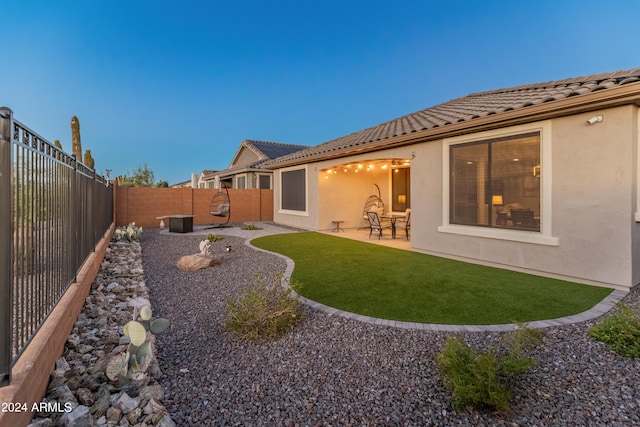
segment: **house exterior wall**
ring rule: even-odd
[[[638,263],[633,256],[638,246],[638,225],[634,220],[637,176],[637,109],[631,105],[596,112],[604,116],[604,122],[588,126],[585,121],[595,114],[582,114],[553,119],[550,126],[551,169],[543,160],[542,171],[544,179],[550,180],[547,192],[542,198],[551,201],[547,207],[550,214],[541,218],[541,224],[545,222],[555,243],[535,243],[444,232],[442,230],[447,221],[442,209],[443,203],[448,203],[445,166],[441,160],[446,146],[444,141],[421,144],[416,147],[416,158],[412,163],[412,248],[425,252],[576,281],[623,288],[627,288],[638,283]]]
[[[306,165],[307,173],[307,212],[293,215],[279,211],[280,170],[274,174],[274,222],[312,230],[325,230],[333,227],[332,219],[341,219],[345,228],[358,227],[365,198],[372,193],[374,182],[380,186],[385,205],[389,208],[390,178],[380,173],[343,176],[338,173],[325,179],[323,170],[331,166],[385,158],[411,158],[411,186],[412,214],[411,245],[414,250],[437,255],[579,282],[626,289],[640,282],[640,216],[638,179],[640,159],[638,141],[640,117],[637,107],[628,105],[553,119],[521,126],[543,128],[541,203],[541,232],[506,230],[448,224],[448,164],[443,159],[448,151],[448,140],[439,140]],[[591,125],[586,124],[587,119],[597,114],[603,115],[604,121]],[[509,132],[509,128],[494,131]]]
[[[231,166],[236,167],[250,164],[259,160],[258,156],[253,152],[247,148],[243,147],[240,152]]]
[[[385,204],[385,213],[391,209],[391,184],[390,167],[386,170],[377,167],[370,171],[363,169],[356,173],[355,168],[358,163],[367,164],[368,162],[394,158],[405,159],[411,156],[414,147],[405,147],[396,149],[387,150],[315,163],[306,167],[307,173],[307,213],[298,213],[284,212],[279,209],[281,205],[280,193],[281,185],[281,178],[280,171],[274,172],[274,222],[282,224],[315,231],[333,229],[335,225],[332,220],[342,220],[341,228],[357,228],[362,226],[363,207],[366,200],[371,194],[377,194],[374,183],[380,188],[381,198]],[[327,169],[347,165],[353,166],[346,172],[338,167],[335,174],[325,172]],[[290,169],[300,168],[305,166],[298,166]]]

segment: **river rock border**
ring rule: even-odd
[[[47,408],[53,412],[39,412],[29,426],[38,427],[59,425],[72,426],[127,426],[132,425],[170,427],[176,426],[161,402],[164,397],[164,389],[157,381],[162,374],[155,358],[143,379],[120,386],[108,379],[105,374],[105,367],[111,357],[126,350],[128,338],[122,336],[122,327],[134,317],[134,306],[140,304],[141,298],[148,301],[149,290],[145,283],[140,242],[119,240],[114,235],[83,308],[67,340],[63,355],[57,362],[41,406]]]

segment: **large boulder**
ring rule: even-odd
[[[189,271],[194,271],[205,268],[218,265],[220,264],[220,260],[216,257],[199,253],[197,254],[189,255],[181,257],[177,264],[177,267],[182,270]]]

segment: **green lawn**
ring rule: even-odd
[[[591,308],[613,290],[483,266],[356,241],[314,232],[274,235],[254,239],[251,243],[257,247],[285,255],[296,263],[292,279],[302,285],[301,295],[320,303],[347,311],[380,318],[413,322],[452,324],[497,324],[548,319],[576,314]]]

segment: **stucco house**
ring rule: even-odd
[[[400,212],[412,208],[411,248],[416,251],[584,283],[626,289],[640,283],[640,151],[638,145],[640,126],[640,67],[632,70],[600,74],[470,94],[270,161],[262,167],[274,170],[274,222],[311,230],[331,229],[333,219],[344,219],[343,227],[356,228],[361,224],[363,203],[377,184],[388,212]]]
[[[222,171],[208,170],[203,171],[198,178],[198,188],[220,188],[223,183],[227,188],[244,189],[273,189],[273,170],[262,168],[263,164],[278,157],[285,156],[309,147],[309,146],[253,140],[243,140],[228,167]]]

